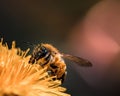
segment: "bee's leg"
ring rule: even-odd
[[[47,70],[48,75],[51,76],[52,76],[53,72],[51,70]]]
[[[60,78],[57,79],[61,80],[61,83],[63,83],[66,77],[67,73],[66,71]]]
[[[55,76],[55,73],[51,70],[47,70],[48,75],[51,76]],[[55,80],[58,78],[55,77],[51,79]]]

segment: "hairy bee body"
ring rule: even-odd
[[[31,55],[31,57],[29,61],[29,63],[34,64],[35,62],[41,66],[44,67],[48,66],[47,67],[47,72],[48,72],[50,76],[56,76],[56,79],[61,80],[61,82],[63,82],[66,75],[66,65],[63,58],[66,58],[71,60],[77,63],[80,63],[80,66],[91,66],[92,64],[88,61],[79,57],[74,56],[67,54],[60,53],[57,49],[50,44],[38,44],[34,49]]]
[[[47,66],[47,71],[48,71],[50,76],[55,76],[58,78],[56,79],[62,80],[63,83],[64,79],[64,75],[66,74],[66,65],[64,61],[61,56],[61,55],[57,49],[51,45],[49,44],[38,44],[34,49],[32,53],[31,57],[29,61],[29,63],[33,63],[32,64],[36,62],[38,64],[43,67]]]

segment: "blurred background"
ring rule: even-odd
[[[24,50],[28,48],[34,49],[32,48],[34,47],[24,43],[25,42],[30,42],[31,44],[46,43],[50,43],[55,46],[61,51],[65,53],[69,53],[77,56],[82,57],[87,59],[93,63],[93,67],[86,68],[78,66],[78,65],[68,60],[66,61],[68,74],[63,86],[67,88],[67,92],[73,96],[120,96],[120,1],[118,0],[33,0],[0,0],[0,37],[3,37],[6,42],[10,45],[13,40],[17,41],[17,46]]]

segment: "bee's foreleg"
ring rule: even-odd
[[[66,77],[67,73],[67,71],[65,71],[65,73],[59,78],[57,79],[61,80],[61,83],[63,83]]]

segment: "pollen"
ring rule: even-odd
[[[51,78],[48,74],[48,72],[44,71],[47,69],[41,67],[37,64],[29,64],[28,62],[30,58],[30,55],[27,55],[29,49],[25,51],[23,51],[19,48],[16,48],[15,45],[15,41],[12,42],[12,44],[11,48],[8,48],[8,46],[5,42],[5,44],[3,44],[3,40],[1,38],[0,45],[0,96],[70,96],[69,94],[65,93],[66,89],[67,88],[61,87],[61,82],[58,80],[53,81],[52,76]]]

